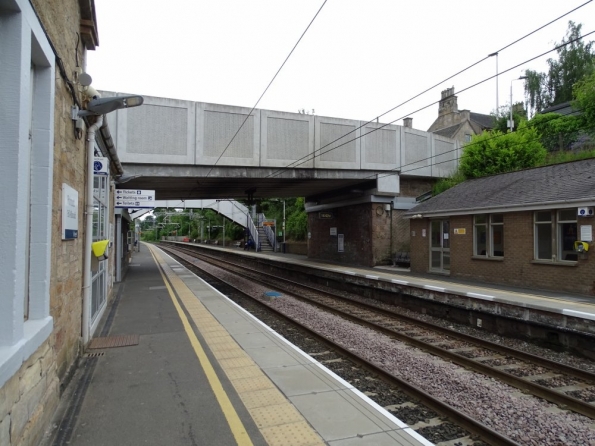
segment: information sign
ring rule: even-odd
[[[109,159],[105,157],[94,157],[94,165],[93,163],[94,170],[94,174],[97,175],[108,175],[109,173]]]
[[[155,207],[155,190],[136,190],[118,189],[116,192],[115,208],[147,208],[151,209]]]
[[[63,183],[62,186],[62,240],[69,240],[78,238],[78,192],[67,184]]]

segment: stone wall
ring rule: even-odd
[[[37,445],[50,421],[59,399],[59,383],[56,373],[56,365],[52,342],[51,337],[24,363],[20,369],[0,390],[0,446],[14,446]]]
[[[86,154],[84,137],[76,138],[70,117],[71,107],[74,103],[70,90],[56,65],[55,84],[52,211],[52,221],[50,299],[50,314],[53,319],[53,333],[24,363],[20,368],[0,389],[0,446],[24,446],[37,445],[48,426],[59,401],[60,383],[75,364],[80,353],[83,255],[84,235],[84,204],[86,185]],[[77,0],[32,0],[33,5],[69,79],[73,79],[76,63],[77,36],[80,24],[79,4]],[[79,236],[76,240],[61,241],[62,190],[63,182],[78,191],[78,218]],[[78,41],[78,60],[81,67],[83,60],[83,43]]]
[[[73,101],[70,89],[57,69],[55,92],[55,120],[53,197],[52,230],[52,265],[50,289],[50,311],[54,321],[54,330],[55,342],[53,346],[56,356],[58,377],[61,381],[78,356],[80,348],[82,303],[83,260],[85,233],[84,215],[86,188],[86,159],[85,138],[75,139],[73,124],[69,117]],[[67,76],[72,80],[76,65],[75,51],[79,29],[79,6],[77,0],[61,0],[49,2],[37,0],[33,3],[64,66]],[[79,234],[78,239],[63,241],[61,236],[62,188],[63,182],[78,191],[78,206]],[[83,63],[83,42],[78,42],[78,53],[79,66]]]

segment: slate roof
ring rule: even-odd
[[[493,116],[476,113],[471,112],[469,122],[475,134],[480,134],[486,129],[493,129],[495,122]],[[464,124],[467,121],[461,121],[460,123],[447,127],[432,131],[434,133],[446,137],[450,138],[454,138],[459,130]],[[435,123],[429,128],[431,129]],[[435,122],[439,121],[437,119]]]
[[[571,102],[565,102],[560,104],[549,107],[544,109],[539,112],[541,114],[551,113],[555,113],[560,114],[564,116],[569,115],[580,115],[581,113],[572,106]]]
[[[438,130],[433,132],[435,134],[449,138],[454,138],[454,137],[460,128],[460,127],[464,124],[460,123],[455,125]]]
[[[547,207],[554,208],[595,205],[595,157],[589,159],[523,170],[470,180],[460,184],[416,206],[405,213],[406,218],[420,213],[425,217],[443,215],[449,215],[488,212],[506,212]]]
[[[491,115],[487,115],[478,113],[470,112],[470,120],[475,122],[479,124],[482,128],[492,129],[494,127],[495,121],[494,117]]]

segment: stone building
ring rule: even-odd
[[[473,135],[480,134],[485,130],[491,130],[494,125],[494,116],[476,113],[466,110],[458,110],[457,97],[454,91],[454,87],[445,89],[441,93],[441,99],[439,103],[439,110],[438,117],[427,131],[433,133],[449,138],[457,140],[462,146],[470,141]]]
[[[94,0],[0,0],[0,149],[3,157],[0,167],[5,212],[0,223],[0,244],[5,250],[0,258],[0,430],[0,446],[36,445],[48,427],[64,387],[81,357],[85,342],[94,331],[112,293],[114,281],[114,259],[92,262],[88,240],[112,239],[114,234],[110,227],[117,221],[110,201],[113,193],[112,177],[122,173],[106,124],[100,126],[89,144],[85,141],[94,118],[77,119],[78,113],[72,108],[84,109],[90,98],[77,80],[85,65],[86,53],[98,45]],[[97,156],[109,164],[100,175],[95,175],[92,168]]]

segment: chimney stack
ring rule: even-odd
[[[408,117],[403,119],[403,126],[407,128],[412,128],[412,118],[410,117]]]

